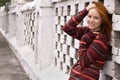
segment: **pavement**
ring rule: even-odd
[[[30,79],[29,78],[27,74],[26,74],[19,62],[19,61],[16,57],[12,50],[10,48],[7,42],[4,37],[3,37],[1,33],[0,34],[0,80],[32,80]]]

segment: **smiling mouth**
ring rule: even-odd
[[[89,24],[89,26],[92,26],[96,24],[94,24]]]

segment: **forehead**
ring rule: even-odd
[[[99,16],[100,18],[100,13],[95,9],[91,9],[88,14],[88,15]]]

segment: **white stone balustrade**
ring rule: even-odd
[[[12,4],[8,6],[9,10],[7,14],[7,12],[5,12],[5,7],[1,7],[0,10],[0,30],[2,33],[6,38],[10,44],[11,47],[16,54],[27,73],[34,80],[43,80],[45,79],[41,76],[46,76],[46,80],[53,76],[45,75],[47,74],[53,70],[52,74],[56,75],[59,74],[59,78],[56,78],[57,76],[51,80],[67,80],[71,66],[76,62],[77,58],[77,54],[79,46],[79,40],[74,39],[70,36],[61,30],[61,26],[65,24],[71,17],[73,15],[77,12],[85,8],[86,4],[94,0],[41,0],[43,1],[38,0],[35,0],[31,2],[23,0],[19,0],[19,1],[15,0],[11,0]],[[120,56],[120,42],[119,44],[120,38],[119,36],[120,32],[120,26],[119,28],[120,22],[120,17],[119,13],[120,13],[118,8],[120,7],[119,3],[116,3],[120,1],[118,0],[95,0],[96,1],[102,1],[105,6],[111,15],[112,19],[113,32],[112,39],[113,40],[112,45],[112,60],[109,60],[105,65],[105,66],[101,72],[100,79],[98,80],[108,80],[106,79],[113,80],[119,80],[119,75],[118,77],[119,72]],[[83,22],[79,25],[82,26],[87,25],[87,24],[84,19]],[[52,70],[47,70],[50,68]]]

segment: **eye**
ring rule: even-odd
[[[89,15],[88,14],[88,18],[91,18],[93,16]]]
[[[94,16],[94,19],[101,19],[97,16]]]

